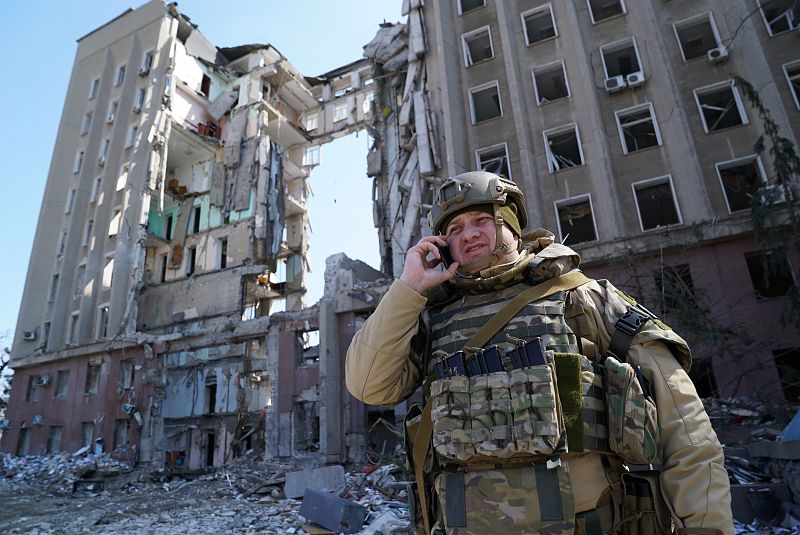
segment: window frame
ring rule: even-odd
[[[644,103],[619,110],[615,110],[614,114],[621,143],[624,155],[627,155],[662,146],[663,142],[652,102]],[[650,111],[650,119],[652,122],[654,131],[656,136],[657,144],[652,146],[630,151],[625,141],[623,126],[621,122],[621,116],[637,113],[646,109]]]
[[[107,124],[113,124],[116,118],[116,115],[118,112],[119,105],[118,100],[112,100],[109,104],[106,119]]]
[[[94,100],[97,96],[99,92],[99,88],[101,79],[98,77],[91,80],[89,87],[89,91],[88,100]]]
[[[73,166],[73,174],[79,174],[83,166],[85,155],[85,150],[77,150],[76,153],[75,160]]]
[[[139,76],[144,76],[148,74],[153,67],[155,63],[155,48],[151,48],[143,52],[139,67]],[[150,58],[148,62],[146,61],[148,57]]]
[[[95,339],[100,340],[108,338],[108,322],[110,315],[110,302],[106,302],[97,306],[97,316],[95,328]],[[105,323],[103,326],[103,319],[105,319]],[[105,311],[105,317],[104,314],[104,309]]]
[[[586,0],[588,12],[593,25],[599,24],[606,21],[611,20],[615,18],[622,17],[627,15],[627,8],[625,4],[624,0],[618,0],[619,3],[622,9],[621,13],[604,18],[599,20],[595,20],[594,15],[592,9],[591,0]]]
[[[562,59],[550,63],[531,68],[532,81],[534,88],[534,94],[537,106],[542,106],[565,99],[571,98],[571,91],[567,74],[564,60]],[[539,95],[538,86],[536,79],[536,73],[541,72],[548,68],[560,64],[562,68],[562,72],[567,92],[567,95],[554,100],[550,100],[546,102],[541,102],[541,99]]]
[[[583,243],[587,243],[600,241],[600,237],[593,205],[591,193],[586,193],[554,201],[554,206],[557,226],[559,234],[559,239],[560,243],[564,243],[565,239],[563,232],[561,228],[561,223],[559,213],[559,207],[566,207],[581,203],[586,200],[588,200],[592,217],[592,222],[596,239],[585,242],[580,242],[576,245]]]
[[[782,69],[787,82],[788,88],[797,109],[800,110],[800,59],[788,62],[782,65]],[[790,78],[788,68],[797,68],[798,70],[794,76]],[[798,84],[797,90],[795,90],[792,84],[792,80],[797,80]]]
[[[767,20],[762,3],[762,0],[756,0],[756,4],[761,15],[762,21],[763,21],[767,31],[770,38],[780,35],[786,34],[792,31],[797,29],[800,25],[800,21],[796,21],[786,20],[789,24],[789,28],[785,30],[774,33],[770,21]],[[777,21],[780,16],[772,20]],[[790,10],[787,10],[782,16]]]
[[[464,15],[464,14],[473,12],[486,7],[486,0],[482,0],[482,5],[476,7],[468,10],[467,12],[462,11],[462,5],[461,0],[456,0],[457,10],[459,16]]]
[[[513,180],[511,176],[511,167],[507,141],[479,148],[474,151],[477,170],[482,170],[481,161],[481,153],[483,153],[503,148],[508,170],[508,179]]]
[[[140,113],[144,107],[147,96],[147,87],[138,87],[134,95],[132,110],[135,113]]]
[[[68,325],[66,331],[66,337],[65,346],[74,346],[78,345],[79,340],[80,320],[80,315],[79,311],[73,311],[70,315]]]
[[[615,51],[623,48],[623,44],[630,42],[633,46],[639,70],[625,75],[619,75],[626,79],[628,75],[637,72],[645,73],[635,36],[631,35],[632,36],[599,46],[600,55],[603,66],[605,77],[606,80],[612,78],[609,74],[607,65],[606,63],[605,50],[611,48]]]
[[[472,125],[477,125],[485,123],[492,120],[502,118],[504,114],[503,110],[502,97],[500,93],[499,84],[499,80],[494,80],[469,88],[468,89],[468,98],[470,109]],[[476,121],[476,113],[474,101],[474,93],[483,91],[492,87],[496,88],[498,99],[498,105],[500,109],[500,114],[496,116],[480,120],[482,121]]]
[[[90,129],[93,116],[93,111],[91,110],[84,113],[82,124],[81,123],[80,135],[83,136],[87,135]]]
[[[333,122],[336,123],[341,121],[345,121],[348,117],[349,114],[347,108],[347,103],[345,102],[343,103],[334,105],[333,116]],[[343,110],[343,116],[338,118],[339,112],[341,110]]]
[[[492,34],[490,25],[488,24],[465,33],[461,34],[462,51],[465,69],[466,68],[495,59],[496,55],[495,56]],[[470,51],[469,50],[468,40],[470,37],[481,36],[487,33],[489,40],[489,46],[491,50],[491,56],[477,61],[472,60]]]
[[[565,171],[586,165],[585,156],[582,149],[582,145],[577,121],[566,125],[545,130],[542,133],[544,141],[546,161],[550,174],[555,174],[559,172]],[[548,135],[556,135],[568,132],[571,130],[574,131],[576,136],[576,141],[581,159],[581,163],[570,167],[554,169],[551,164],[551,158],[554,159],[554,155],[551,150],[548,140]]]
[[[123,64],[118,65],[115,71],[114,82],[114,87],[118,87],[124,84],[126,74],[127,66],[124,62]]]
[[[732,214],[745,212],[747,208],[732,211],[721,173],[721,166],[725,169],[738,166],[740,164],[752,162],[756,162],[756,169],[761,179],[761,183],[759,187],[768,183],[766,171],[761,160],[760,156],[756,154],[750,155],[720,162],[715,162],[715,169],[725,202],[728,214]]]
[[[684,63],[708,58],[704,55],[698,56],[694,58],[687,59],[685,55],[682,42],[678,30],[678,26],[685,26],[700,20],[705,17],[708,21],[715,39],[716,45],[715,49],[721,47],[723,44],[712,10],[707,12],[694,15],[684,19],[674,22],[672,25],[675,36],[678,43],[678,48]]]
[[[559,35],[554,13],[552,7],[552,3],[548,3],[528,10],[521,13],[520,16],[522,22],[523,34],[527,48],[551,40],[556,39]],[[530,41],[527,30],[526,17],[533,15],[536,15],[545,11],[549,11],[553,27],[554,35],[532,42]]]
[[[305,127],[306,131],[311,131],[315,130],[319,128],[319,113],[311,113],[306,116],[305,123]],[[313,126],[310,125],[313,123]]]
[[[693,94],[705,134],[711,134],[749,124],[749,119],[747,115],[743,100],[736,86],[732,80],[727,80],[693,89]],[[731,88],[740,118],[743,121],[739,124],[710,131],[706,119],[700,100],[700,96],[706,94],[722,89],[727,87]]]
[[[658,231],[683,224],[682,214],[679,205],[671,174],[667,174],[637,181],[631,183],[631,187],[639,221],[642,233],[649,232]],[[668,183],[671,192],[673,204],[679,222],[662,226],[657,226],[647,229],[644,228],[642,214],[637,193],[637,185],[642,189],[651,186],[658,185]]]
[[[129,127],[126,136],[124,148],[127,149],[132,148],[135,144],[135,139],[138,135],[138,123],[134,123],[129,125]]]
[[[102,167],[107,162],[110,150],[111,138],[106,138],[102,141],[98,156],[98,165]]]

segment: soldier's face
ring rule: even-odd
[[[453,260],[463,265],[480,260],[491,255],[494,251],[497,237],[495,222],[492,215],[481,211],[468,211],[457,215],[451,219],[446,228],[446,237]],[[508,253],[500,260],[501,264],[511,262],[519,258],[519,253],[514,246],[516,242],[513,232],[504,224],[501,234],[502,241],[512,245],[512,251]]]

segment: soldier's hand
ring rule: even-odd
[[[437,245],[447,247],[447,241],[442,236],[429,236],[423,238],[407,251],[403,271],[399,280],[420,294],[431,288],[440,284],[452,278],[458,268],[458,262],[454,262],[444,270],[436,268],[442,261]],[[434,258],[428,259],[429,254]]]

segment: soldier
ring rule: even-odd
[[[438,191],[428,219],[433,233],[408,250],[402,273],[352,340],[346,359],[346,385],[353,395],[367,404],[398,404],[423,385],[425,408],[409,411],[406,428],[410,464],[417,478],[417,527],[428,533],[579,533],[583,534],[626,533],[733,534],[729,485],[720,445],[688,375],[691,358],[686,342],[640,305],[605,280],[592,280],[579,273],[579,255],[542,228],[527,234],[524,248],[521,239],[527,220],[524,195],[512,181],[478,170],[446,179]]]

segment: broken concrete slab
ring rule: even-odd
[[[320,492],[309,488],[304,497],[299,513],[310,522],[339,533],[351,534],[361,531],[367,511],[366,507],[360,505],[350,500],[347,500],[326,492]]]
[[[284,492],[287,498],[291,498],[295,499],[303,497],[308,489],[324,492],[338,492],[345,488],[344,468],[340,465],[333,465],[301,471],[289,472],[286,475],[286,482],[284,488]]]

